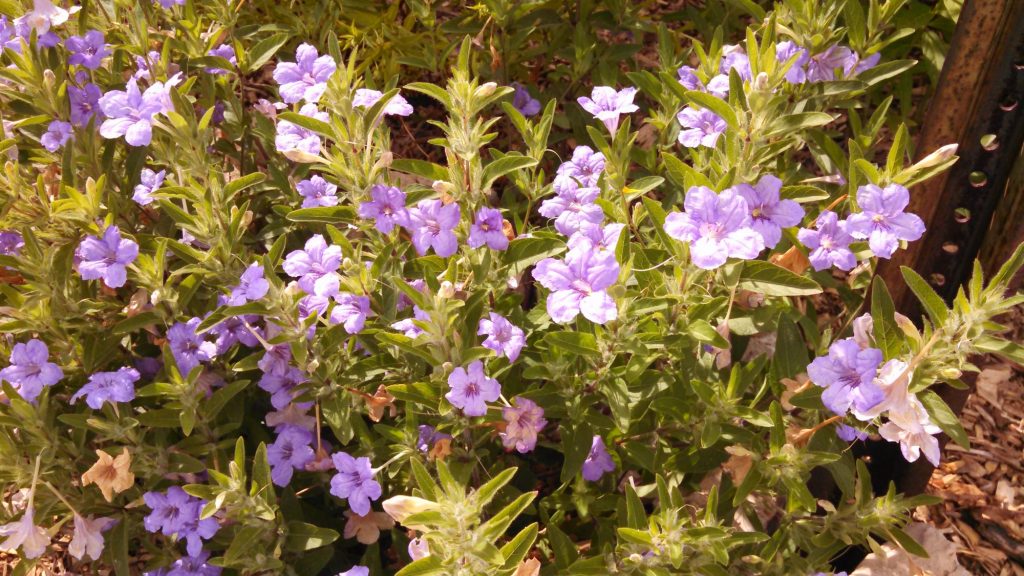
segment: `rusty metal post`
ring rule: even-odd
[[[919,214],[929,226],[923,238],[878,267],[892,293],[897,309],[912,318],[920,318],[920,307],[905,285],[898,267],[905,264],[921,274],[949,303],[960,285],[965,283],[1006,190],[1006,186],[1024,142],[1024,0],[966,0],[940,76],[936,92],[928,107],[916,148],[919,158],[945,144],[958,143],[960,160],[946,174],[919,185],[912,192],[909,211]],[[933,468],[922,459],[902,471],[896,470],[897,485],[906,493],[919,493],[925,488]],[[937,391],[959,414],[969,392],[943,387]]]

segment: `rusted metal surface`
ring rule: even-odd
[[[1008,182],[1024,142],[1024,0],[966,0],[934,96],[928,108],[916,148],[919,158],[945,144],[958,143],[960,160],[948,172],[913,189],[909,211],[919,214],[929,226],[925,236],[878,267],[892,293],[897,309],[912,318],[920,318],[920,307],[903,282],[899,267],[905,264],[920,273],[949,302],[966,280],[993,221],[1010,204],[1004,201]],[[920,493],[931,475],[931,466],[922,459],[908,467],[896,466],[894,477],[900,489],[907,493]],[[937,391],[958,414],[962,408],[968,393],[943,386]],[[1015,229],[1009,236],[1020,235],[1021,222],[1002,221]],[[993,258],[1000,257],[996,249]]]

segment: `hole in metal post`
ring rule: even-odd
[[[942,245],[942,250],[949,254],[955,254],[959,252],[959,247],[956,243],[952,242],[944,242]]]
[[[1000,105],[1001,110],[1008,112],[1015,110],[1018,104],[1016,100],[1011,99],[1003,102]]]
[[[987,176],[984,172],[978,171],[974,171],[969,174],[969,181],[972,187],[979,188],[985,186],[987,183]]]
[[[980,138],[980,143],[983,149],[987,151],[993,151],[998,149],[999,145],[998,138],[996,134],[985,134]]]
[[[959,207],[954,212],[954,219],[957,223],[964,224],[968,223],[971,218],[971,214],[969,209],[963,207]]]
[[[929,277],[930,281],[933,285],[941,287],[945,284],[945,276],[940,273],[932,273]]]

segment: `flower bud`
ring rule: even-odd
[[[494,82],[488,82],[483,84],[476,88],[474,95],[481,98],[491,96],[495,91],[498,85]]]
[[[960,378],[962,374],[961,370],[955,368],[949,367],[941,370],[939,374],[941,379],[946,380],[954,380]]]
[[[437,503],[424,499],[412,496],[399,495],[388,499],[382,502],[382,506],[385,512],[393,519],[397,522],[404,525],[408,528],[425,532],[427,531],[427,527],[405,525],[404,522],[409,516],[437,508]]]
[[[923,169],[937,166],[945,162],[954,157],[958,148],[958,144],[952,143],[941,147],[929,154],[914,165],[913,168],[918,169]]]
[[[55,87],[56,79],[54,72],[48,68],[43,71],[43,75],[44,85],[51,90]]]
[[[295,281],[292,281],[287,284],[284,291],[287,297],[292,298],[299,295],[303,293],[303,292]]]
[[[150,303],[155,306],[162,302],[163,298],[162,289],[157,289],[151,294],[150,299]]]
[[[442,298],[448,299],[452,298],[455,294],[455,286],[451,282],[446,280],[442,282],[439,289],[438,296]]]
[[[450,193],[454,188],[452,184],[448,182],[440,180],[437,180],[432,183],[431,187],[436,193],[443,194]]]
[[[752,88],[757,91],[766,91],[768,88],[768,75],[764,72],[760,72],[754,79],[752,84]]]

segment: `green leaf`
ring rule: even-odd
[[[355,210],[350,206],[320,207],[302,208],[290,211],[285,218],[291,222],[310,223],[325,223],[330,224],[355,222],[356,218]]]
[[[483,189],[485,190],[490,188],[494,181],[501,177],[516,171],[535,166],[538,163],[536,159],[516,154],[509,154],[490,163],[485,166],[483,172]]]
[[[594,335],[587,333],[572,331],[562,331],[560,332],[552,332],[545,335],[544,340],[553,346],[560,348],[571,353],[592,356],[600,356],[600,352],[597,346],[597,342]]]
[[[685,190],[692,186],[705,186],[711,188],[715,186],[708,177],[701,172],[696,170],[675,156],[664,151],[661,156],[665,166],[666,173],[671,181],[679,187]]]
[[[906,552],[922,558],[930,558],[925,548],[915,540],[908,534],[898,527],[893,527],[888,530],[890,535]]]
[[[696,320],[691,322],[687,327],[687,332],[699,342],[709,343],[718,348],[723,349],[729,348],[730,344],[710,323],[705,320]]]
[[[556,566],[559,570],[563,570],[567,568],[580,557],[577,546],[572,541],[554,522],[547,524],[546,530],[551,547],[555,557]]]
[[[425,94],[442,103],[446,108],[451,109],[451,100],[449,94],[442,88],[433,84],[422,82],[416,82],[405,85],[405,87],[411,90]]]
[[[513,267],[517,270],[522,270],[545,258],[555,256],[565,251],[565,244],[563,240],[553,237],[534,236],[530,237],[517,238],[511,241],[502,258],[505,265]]]
[[[723,119],[731,129],[737,130],[739,126],[735,112],[727,102],[711,94],[694,90],[686,92],[686,98],[690,103],[695,105],[700,108],[708,109]]]
[[[798,275],[786,269],[768,262],[755,260],[744,262],[740,277],[739,287],[769,296],[801,296],[818,294],[822,292],[821,287],[813,280],[807,277]]]
[[[290,551],[297,552],[304,552],[325,546],[330,544],[337,540],[339,536],[338,532],[330,529],[299,521],[290,521],[288,524],[288,531],[285,543],[285,548]]]
[[[937,394],[930,390],[926,390],[918,393],[918,398],[925,407],[934,423],[938,426],[955,442],[964,449],[970,449],[969,438],[956,415],[949,407]]]
[[[538,492],[528,492],[522,494],[498,512],[479,528],[479,532],[485,541],[492,541],[502,536],[515,519],[530,506]]]
[[[423,160],[413,159],[397,159],[392,162],[391,169],[396,171],[423,177],[431,181],[448,181],[451,177],[448,169],[435,163]]]
[[[289,37],[287,34],[275,34],[264,39],[257,43],[248,51],[245,66],[247,72],[253,72],[260,68],[269,61],[284,44],[288,41]]]
[[[299,113],[288,111],[278,113],[279,120],[287,121],[312,131],[323,137],[333,139],[335,136],[333,128],[329,123]]]
[[[538,534],[538,524],[534,522],[522,530],[508,542],[500,548],[500,552],[504,559],[503,569],[514,569],[526,556],[532,548]]]
[[[917,60],[897,60],[883,63],[861,73],[857,76],[857,80],[864,82],[869,86],[875,85],[900,75],[917,66]]]
[[[492,500],[499,490],[503,487],[510,481],[517,471],[517,467],[512,467],[503,470],[493,478],[482,485],[474,492],[474,496],[478,505],[483,506],[487,504]]]
[[[909,267],[901,266],[900,270],[907,285],[917,298],[928,315],[937,326],[943,325],[948,317],[948,309],[943,299],[932,288],[925,279]]]
[[[252,173],[245,176],[233,180],[226,185],[224,189],[224,194],[227,199],[230,199],[239,192],[245,189],[263,182],[266,180],[266,175],[261,173]]]
[[[886,359],[891,359],[899,356],[903,348],[904,343],[903,334],[896,323],[895,318],[895,307],[884,280],[879,276],[875,276],[871,290],[871,315],[873,319],[873,333],[876,347],[882,350]]]
[[[448,573],[437,556],[430,555],[413,562],[407,565],[397,572],[394,576],[442,576]]]
[[[783,116],[776,119],[770,123],[764,136],[767,137],[785,136],[809,128],[824,126],[829,124],[835,119],[831,115],[821,112],[807,112]]]

